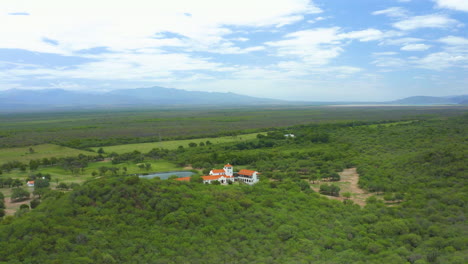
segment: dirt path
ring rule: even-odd
[[[356,168],[348,168],[339,173],[341,178],[340,182],[332,182],[340,187],[340,195],[347,192],[351,193],[351,197],[350,200],[353,200],[357,205],[363,206],[366,204],[365,200],[373,194],[369,193],[362,189],[358,185],[359,179],[359,175],[356,170]],[[330,184],[330,182],[317,182],[311,185],[311,187],[314,191],[319,192],[320,186],[322,184]],[[347,199],[341,196],[337,197],[323,195],[326,197],[331,199],[338,200],[342,201]]]

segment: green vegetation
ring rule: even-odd
[[[244,134],[232,136],[228,136],[213,138],[202,138],[183,140],[177,140],[156,142],[146,143],[132,144],[128,144],[105,147],[96,147],[90,148],[97,152],[100,148],[107,153],[119,153],[117,154],[127,153],[132,151],[137,150],[141,152],[148,152],[155,148],[160,148],[172,150],[176,149],[180,146],[185,147],[195,147],[198,145],[204,146],[206,142],[210,142],[207,144],[217,144],[233,142],[239,142],[254,139],[259,133],[251,133],[249,134]]]
[[[292,107],[287,106],[248,108],[219,109],[211,107],[206,109],[201,108],[193,109],[165,109],[97,111],[56,112],[38,113],[10,114],[0,114],[0,148],[24,146],[30,146],[48,143],[82,149],[92,147],[174,140],[238,135],[268,130],[273,127],[282,127],[300,124],[345,122],[354,121],[374,121],[397,120],[402,121],[417,120],[460,115],[464,107],[359,107],[328,107],[300,105]]]
[[[58,159],[50,165],[7,163],[0,178],[13,180],[2,191],[7,198],[23,189],[12,186],[14,179],[41,178],[45,186],[35,190],[29,205],[19,207],[15,216],[6,216],[0,224],[0,262],[11,263],[391,263],[468,263],[468,231],[466,220],[468,199],[467,166],[468,116],[465,111],[439,113],[407,110],[402,119],[400,110],[393,109],[394,119],[373,120],[383,112],[369,112],[362,120],[316,123],[273,128],[248,140],[206,144],[206,139],[189,141],[197,144],[192,147],[153,148],[146,151],[129,148],[121,152],[99,151],[99,147],[90,156],[82,155]],[[178,170],[188,165],[204,171],[221,166],[228,162],[234,165],[236,171],[242,168],[259,170],[262,174],[260,183],[250,186],[240,184],[224,185],[202,185],[198,174],[188,183],[173,180],[141,179],[134,175],[147,172]],[[359,186],[370,193],[364,203],[353,203],[356,193],[343,180],[350,179],[342,171],[356,172],[360,173]]]
[[[45,158],[49,158],[53,157],[57,158],[73,156],[76,156],[80,154],[87,155],[93,155],[94,153],[87,151],[79,150],[61,146],[50,144],[34,145],[33,148],[34,152],[29,152],[30,147],[4,148],[0,149],[0,164],[13,161],[17,161],[30,164],[28,163],[32,160],[41,160]]]

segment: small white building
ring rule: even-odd
[[[33,181],[28,181],[27,184],[28,187],[34,187],[34,183],[36,182]]]
[[[219,175],[223,175],[230,176],[230,177],[234,176],[233,173],[233,166],[228,163],[228,164],[225,165],[223,169],[212,169],[209,174],[211,176]]]
[[[247,184],[252,185],[258,182],[259,182],[259,173],[256,171],[243,169],[238,172],[236,177],[235,177],[237,181],[243,182]]]

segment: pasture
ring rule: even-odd
[[[27,163],[31,160],[34,160],[54,157],[59,158],[63,157],[76,156],[80,154],[87,155],[95,155],[95,153],[87,151],[75,149],[67,147],[51,144],[42,144],[40,145],[30,146],[26,147],[4,148],[0,149],[0,164],[2,164],[11,161],[18,161],[23,163]]]
[[[207,140],[213,144],[218,144],[244,141],[254,139],[260,133],[251,133],[247,134],[232,136],[227,136],[212,138],[201,138],[184,140],[180,140],[166,141],[145,143],[131,144],[126,144],[113,146],[103,147],[103,150],[107,153],[112,153],[114,152],[119,154],[131,152],[135,150],[144,153],[148,152],[155,148],[160,148],[167,149],[171,150],[176,149],[180,146],[185,147],[183,148],[189,147],[189,143],[196,143],[197,145],[201,143],[206,144]],[[97,152],[100,147],[92,147],[92,149]]]

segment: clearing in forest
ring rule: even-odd
[[[252,133],[250,134],[244,134],[233,136],[227,136],[211,138],[199,138],[182,140],[166,141],[155,142],[145,143],[127,144],[111,146],[107,146],[102,147],[106,153],[110,153],[114,152],[119,154],[131,152],[137,150],[143,153],[150,152],[153,148],[176,149],[180,146],[189,147],[189,143],[194,143],[198,144],[201,143],[205,144],[207,140],[213,144],[217,144],[235,142],[239,142],[249,140],[256,138],[258,134],[265,134],[263,133]],[[99,147],[92,147],[93,151],[98,151]]]
[[[372,194],[358,187],[359,175],[356,170],[356,168],[348,168],[339,173],[341,179],[337,182],[315,182],[315,184],[311,184],[311,188],[315,191],[319,193],[320,185],[325,184],[334,184],[340,187],[340,196],[347,192],[351,193],[351,197],[349,199],[360,206],[364,206],[366,203],[366,199],[372,195]],[[329,198],[342,201],[348,199],[342,196],[338,197],[323,195]]]
[[[57,158],[73,156],[78,156],[79,154],[90,155],[95,155],[95,153],[87,151],[75,149],[57,145],[51,144],[42,144],[40,145],[36,145],[29,147],[2,148],[0,150],[0,164],[6,163],[12,161],[17,161],[25,163],[29,162],[30,160],[34,160],[53,157]]]

